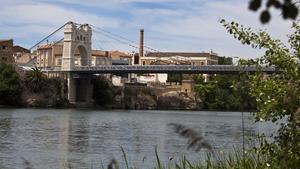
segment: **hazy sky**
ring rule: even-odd
[[[88,23],[102,28],[113,33],[118,34],[134,41],[138,42],[139,31],[140,27],[145,29],[145,44],[161,51],[184,51],[199,52],[212,50],[222,56],[236,56],[246,58],[251,58],[260,56],[263,52],[242,45],[229,34],[225,30],[217,20],[223,18],[229,21],[235,21],[246,26],[249,26],[256,30],[262,29],[268,31],[273,36],[286,42],[286,37],[290,31],[291,21],[284,21],[278,13],[273,13],[271,22],[265,26],[259,22],[259,14],[249,11],[247,7],[249,0],[1,0],[0,13],[0,39],[10,38],[14,38],[14,43],[29,48],[37,42],[68,21],[73,21],[79,23]],[[93,33],[93,47],[105,50],[117,49],[129,52],[135,49],[108,38],[98,33]],[[62,33],[57,35],[62,37]]]

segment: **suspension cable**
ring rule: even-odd
[[[31,50],[37,46],[41,43],[48,39],[50,37],[59,31],[63,28],[64,28],[64,26],[68,23],[66,23],[59,28],[53,32],[49,35],[47,36],[37,43],[30,48],[28,49]]]
[[[90,26],[95,27],[93,28],[97,29],[108,34],[112,36],[117,37],[124,40],[129,42],[135,45],[139,46],[139,44],[129,39],[124,37],[110,32],[105,30],[102,28],[92,25]],[[148,49],[156,52],[160,52],[160,51],[153,48],[149,47],[145,45],[143,46]]]
[[[134,48],[138,49],[140,48],[136,46],[121,40],[114,37],[110,35],[108,35],[104,33],[94,30],[92,31],[100,34],[106,37],[110,38],[123,44],[125,44],[129,46]]]

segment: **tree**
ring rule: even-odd
[[[14,68],[10,65],[5,64],[1,63],[0,66],[0,104],[11,105],[18,105],[21,100],[21,90],[22,92],[21,82],[19,77],[17,73]]]
[[[110,84],[106,78],[102,77],[95,79],[93,81],[94,88],[93,86],[93,98],[95,101],[96,105],[103,106],[107,106],[107,105],[112,103],[114,99],[115,93],[113,89],[112,85],[110,85]]]
[[[250,45],[254,48],[263,49],[265,50],[264,56],[251,62],[252,65],[254,62],[259,70],[263,66],[275,66],[279,72],[275,74],[266,75],[259,71],[254,75],[250,75],[250,94],[256,98],[257,108],[258,110],[255,114],[256,121],[268,121],[282,123],[273,141],[264,140],[261,145],[257,150],[257,152],[268,156],[268,164],[274,166],[278,166],[278,168],[298,168],[300,165],[300,66],[299,62],[300,56],[300,27],[299,23],[293,23],[293,27],[294,33],[289,36],[289,47],[285,46],[281,41],[271,38],[269,34],[263,31],[255,32],[250,29],[233,22],[229,23],[224,20],[220,21],[230,34],[231,34],[245,45]]]
[[[266,0],[266,5],[265,9],[261,12],[260,17],[260,21],[263,23],[268,23],[271,18],[271,15],[269,11],[270,8],[273,7],[279,10],[281,10],[282,16],[285,19],[291,19],[295,20],[296,19],[298,15],[299,9],[297,5],[298,1],[288,0]],[[250,0],[249,7],[249,9],[253,11],[257,11],[262,5],[263,0]]]
[[[209,109],[216,110],[216,109],[223,110],[251,110],[255,109],[255,102],[253,98],[249,94],[249,80],[245,74],[238,75],[219,75],[213,76],[209,82],[205,83],[199,81],[195,81],[196,85],[195,84],[195,89],[199,95],[203,102],[205,109]]]
[[[25,82],[26,87],[31,91],[35,93],[42,91],[42,90],[46,85],[46,77],[43,73],[40,68],[34,67],[36,68],[32,68],[32,70],[26,73]]]
[[[233,63],[233,59],[230,57],[219,57],[218,60],[218,65],[232,65]]]
[[[182,74],[174,73],[168,73],[167,82],[177,82],[181,83],[182,79]]]

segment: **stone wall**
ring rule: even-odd
[[[14,64],[13,51],[13,40],[11,39],[9,40],[0,40],[0,63],[13,64]]]

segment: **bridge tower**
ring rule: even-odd
[[[71,103],[83,102],[87,103],[91,101],[92,95],[92,90],[93,88],[91,82],[91,76],[82,76],[77,74],[73,74],[72,71],[78,66],[90,66],[91,62],[91,58],[92,44],[91,37],[92,39],[92,31],[91,27],[87,24],[79,25],[72,22],[68,22],[64,27],[64,40],[63,47],[62,66],[62,70],[69,71],[68,76],[68,98]]]

